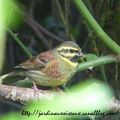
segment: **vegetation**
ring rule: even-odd
[[[52,103],[40,101],[39,103],[30,104],[25,110],[33,110],[33,108],[40,109],[44,111],[48,109],[54,104],[55,109],[52,109],[57,111],[62,110],[62,108],[57,104],[61,102],[67,106],[67,103],[72,104],[67,108],[63,109],[69,109],[72,107],[75,112],[80,110],[83,112],[82,110],[76,107],[73,107],[75,102],[72,98],[80,99],[84,101],[90,97],[86,98],[86,96],[92,95],[96,89],[96,97],[100,100],[96,102],[97,105],[103,103],[102,107],[98,109],[106,110],[103,106],[105,106],[105,100],[108,102],[113,96],[117,99],[119,99],[120,89],[119,79],[120,79],[119,61],[120,49],[119,33],[120,29],[120,7],[119,9],[120,2],[119,0],[113,1],[115,0],[101,0],[97,1],[93,0],[73,0],[75,1],[67,0],[22,0],[16,1],[10,0],[8,1],[0,0],[0,64],[0,68],[1,74],[7,73],[13,70],[12,68],[21,62],[36,55],[41,52],[52,48],[66,40],[75,40],[81,48],[87,59],[87,62],[81,62],[78,68],[78,72],[70,82],[64,87],[69,91],[76,93],[64,98],[61,98],[61,101],[53,99]],[[8,101],[6,103],[4,101],[0,103],[0,113],[8,113],[12,111],[23,110],[23,106],[18,103]],[[114,116],[102,118],[104,120],[119,120],[119,115]],[[8,114],[9,119],[18,119],[18,113]],[[87,70],[87,68],[93,66],[94,68],[92,73]],[[89,104],[85,106],[85,110],[90,111]],[[102,92],[107,95],[107,99],[100,95]],[[84,119],[86,118],[73,117],[69,116],[73,119]],[[8,120],[7,116],[1,115],[1,118]],[[95,120],[99,119],[92,116],[89,118]],[[7,105],[9,110],[8,112],[4,106]],[[85,104],[84,102],[77,101],[78,103]],[[49,120],[50,116],[44,119]],[[74,96],[75,94],[79,96],[80,98]],[[97,109],[96,105],[92,109]],[[66,103],[62,102],[64,100],[68,102]],[[29,119],[35,119],[33,116]],[[97,84],[93,87],[94,82]],[[46,109],[44,108],[47,103]],[[85,84],[84,81],[88,81]],[[103,91],[99,90],[103,88]],[[66,117],[61,119],[67,119]],[[54,119],[59,119],[57,118],[51,118]],[[27,119],[26,117],[22,119]],[[77,93],[78,90],[79,95]],[[97,95],[99,94],[99,98]],[[7,82],[4,83],[7,84]],[[112,88],[112,90],[109,89]]]

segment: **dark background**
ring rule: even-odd
[[[19,0],[24,12],[24,16],[21,24],[19,29],[11,29],[17,36],[31,53],[35,55],[43,51],[51,49],[64,41],[71,40],[75,40],[82,49],[83,53],[92,53],[98,55],[98,56],[112,54],[112,53],[101,41],[94,33],[82,16],[78,11],[76,6],[72,0]],[[120,44],[120,0],[84,0],[85,4],[91,13],[103,29],[116,43]],[[14,39],[8,32],[7,37],[5,60],[4,65],[2,73],[3,74],[7,73],[13,70],[13,67],[20,63],[29,58],[29,56],[25,54],[22,48],[12,39]],[[120,77],[119,66],[116,62],[116,64],[109,64],[104,66],[98,67],[94,69],[94,73],[91,74],[102,81],[106,82],[112,87],[115,92],[117,98],[120,98],[120,86],[119,79]],[[12,103],[7,101],[6,103],[1,102],[0,107],[0,113],[4,113],[8,111],[7,109],[11,110],[18,107]],[[74,81],[78,82],[78,78],[84,80],[89,77],[91,73],[88,73],[88,71],[84,71],[80,77],[75,77]],[[74,84],[77,82],[73,82],[70,84]],[[64,19],[61,17],[61,13]],[[7,105],[7,108],[3,107]],[[66,25],[64,22],[65,19]],[[61,9],[60,11],[59,6]]]

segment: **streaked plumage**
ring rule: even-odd
[[[77,69],[78,61],[79,58],[82,57],[83,57],[83,55],[80,48],[75,42],[71,41],[66,41],[68,42],[65,42],[53,49],[49,51],[43,52],[32,58],[22,63],[15,67],[15,70],[16,68],[18,73],[19,69],[23,74],[31,80],[35,82],[35,84],[42,86],[56,86],[61,85],[65,83],[70,80],[70,79],[75,73]]]

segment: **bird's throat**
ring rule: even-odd
[[[70,65],[74,67],[75,67],[79,64],[78,63],[70,60],[70,59],[63,57],[61,57],[61,59],[68,63]]]

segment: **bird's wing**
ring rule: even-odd
[[[46,65],[47,64],[54,59],[54,57],[51,51],[45,51],[47,52],[43,52],[39,54],[33,58],[30,59],[22,63],[15,67],[15,68],[20,69],[32,70],[41,69],[45,67]]]

